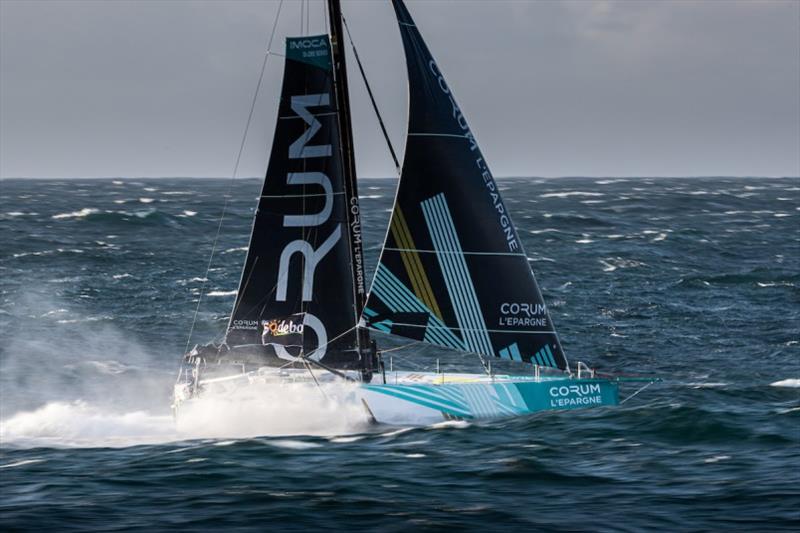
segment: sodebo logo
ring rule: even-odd
[[[304,327],[302,323],[296,323],[291,320],[287,321],[283,320],[279,322],[274,320],[264,324],[264,329],[274,336],[281,336],[295,333],[302,334]]]

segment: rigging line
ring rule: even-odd
[[[632,394],[627,397],[621,401],[620,400],[620,405],[624,403],[643,391],[650,386],[655,382],[650,382],[648,383],[637,390]]]
[[[216,250],[224,219],[230,200],[233,183],[236,178],[240,162],[253,114],[259,91],[262,83],[266,65],[270,55],[270,50],[275,34],[282,6],[284,0],[281,0],[279,4],[269,39],[266,46],[266,50],[262,64],[257,84],[253,96],[249,112],[231,178],[228,185],[222,210],[214,239],[212,244],[212,248],[195,310],[186,345],[185,352],[187,352],[191,342],[192,335],[196,325],[197,318],[207,282],[214,255]]]
[[[320,391],[325,399],[329,401],[329,398],[320,384],[312,370],[311,366],[306,358],[302,357],[302,361],[307,371],[308,371],[317,387]]]
[[[381,129],[397,171],[398,175],[401,173],[401,167],[390,139],[382,117],[372,91],[356,48],[352,39],[348,25],[344,16],[341,17],[355,58],[362,78],[365,84],[366,89],[375,112]]]
[[[423,341],[414,341],[416,342],[409,343],[401,346],[388,349],[384,349],[380,350],[381,354],[385,353],[389,353],[398,350],[410,347],[421,343]]]

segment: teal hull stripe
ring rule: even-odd
[[[477,299],[450,213],[442,193],[421,203],[434,246],[437,251],[459,253],[437,253],[437,260],[445,274],[445,282],[454,304],[459,325],[470,350],[488,355],[495,355],[483,319],[478,307]]]
[[[448,414],[468,419],[477,418],[495,418],[555,409],[559,410],[618,405],[618,386],[614,383],[604,380],[579,380],[565,379],[545,382],[477,383],[430,385],[361,385],[364,389]]]
[[[499,355],[501,358],[510,359],[511,357],[507,348],[504,348],[499,351]]]
[[[440,411],[444,411],[456,416],[467,418],[472,418],[470,411],[465,407],[454,406],[448,402],[447,405],[438,399],[430,400],[426,397],[418,394],[417,390],[411,391],[418,387],[409,387],[397,388],[385,386],[367,386],[368,389],[372,391],[401,399]]]

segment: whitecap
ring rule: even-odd
[[[11,463],[0,465],[0,469],[19,467],[20,466],[39,463],[44,462],[44,459],[30,459],[26,460],[23,460]]]
[[[453,420],[451,421],[446,421],[435,423],[429,426],[429,428],[433,429],[454,428],[461,429],[469,427],[472,425],[468,422],[463,420]]]
[[[68,213],[63,213],[54,215],[50,218],[56,219],[79,218],[83,218],[88,216],[99,212],[99,209],[93,208],[84,208],[80,210]]]
[[[576,196],[595,197],[604,196],[604,193],[591,192],[581,191],[566,191],[568,192],[548,193],[538,195],[542,198],[564,198],[572,196]]]
[[[220,297],[236,295],[238,291],[237,290],[233,290],[231,291],[210,291],[207,295],[207,296],[212,297]]]
[[[731,456],[725,455],[718,455],[711,457],[704,460],[705,463],[712,463],[719,462],[719,461],[731,459]]]
[[[122,181],[118,180],[114,180],[113,179],[112,184],[117,185],[122,185],[125,183]]]
[[[358,441],[363,439],[363,436],[347,436],[343,437],[334,437],[328,440],[332,443],[350,443]]]
[[[185,209],[182,213],[188,217],[191,217],[196,215],[197,213],[196,211],[186,210]]]
[[[155,200],[151,198],[141,197],[143,198],[139,198],[139,202],[147,204],[147,203],[151,203]]]
[[[770,386],[777,387],[800,388],[800,379],[793,378],[789,378],[771,383]]]
[[[628,182],[624,179],[607,179],[605,180],[598,180],[593,183],[596,183],[594,184],[603,185]]]
[[[300,450],[315,448],[318,448],[322,446],[322,444],[311,442],[287,439],[281,439],[279,440],[272,440],[267,442],[267,444],[277,447],[282,448]]]
[[[229,248],[221,253],[226,254],[241,251],[247,251],[248,247],[246,246],[242,246],[244,247]]]
[[[728,386],[730,384],[723,382],[697,382],[695,383],[687,383],[686,385],[696,389],[705,388],[720,388]]]
[[[128,273],[125,273],[121,274],[116,274],[111,277],[114,279],[120,279],[132,277],[132,275]]]
[[[596,241],[587,238],[583,238],[583,239],[576,240],[575,243],[582,244],[587,244],[595,242]]]

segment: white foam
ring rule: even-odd
[[[322,444],[311,442],[295,440],[284,439],[280,440],[272,440],[268,442],[268,444],[280,448],[300,450],[315,448],[318,448],[322,446]]]
[[[194,216],[198,213],[196,211],[186,210],[184,210],[183,213],[185,216],[190,217]]]
[[[777,387],[800,388],[800,379],[793,378],[789,378],[771,383],[770,386]]]
[[[249,247],[244,246],[243,247],[229,248],[221,253],[225,254],[242,251],[247,251]]]
[[[227,291],[220,291],[216,290],[218,291],[211,291],[207,293],[207,296],[212,297],[222,297],[236,295],[238,291],[237,290]]]
[[[139,201],[146,204],[151,203],[155,200],[151,198],[141,197],[143,198],[139,198]]]
[[[54,215],[50,218],[56,219],[79,218],[83,218],[88,216],[99,212],[99,209],[93,208],[84,208],[80,210],[68,213],[63,213]]]
[[[594,197],[604,196],[604,193],[591,192],[581,191],[566,191],[568,192],[550,193],[540,194],[540,198],[564,198],[573,196]]]
[[[40,463],[45,461],[42,459],[30,459],[26,460],[23,460],[11,463],[0,465],[0,469],[11,468],[32,464]]]

